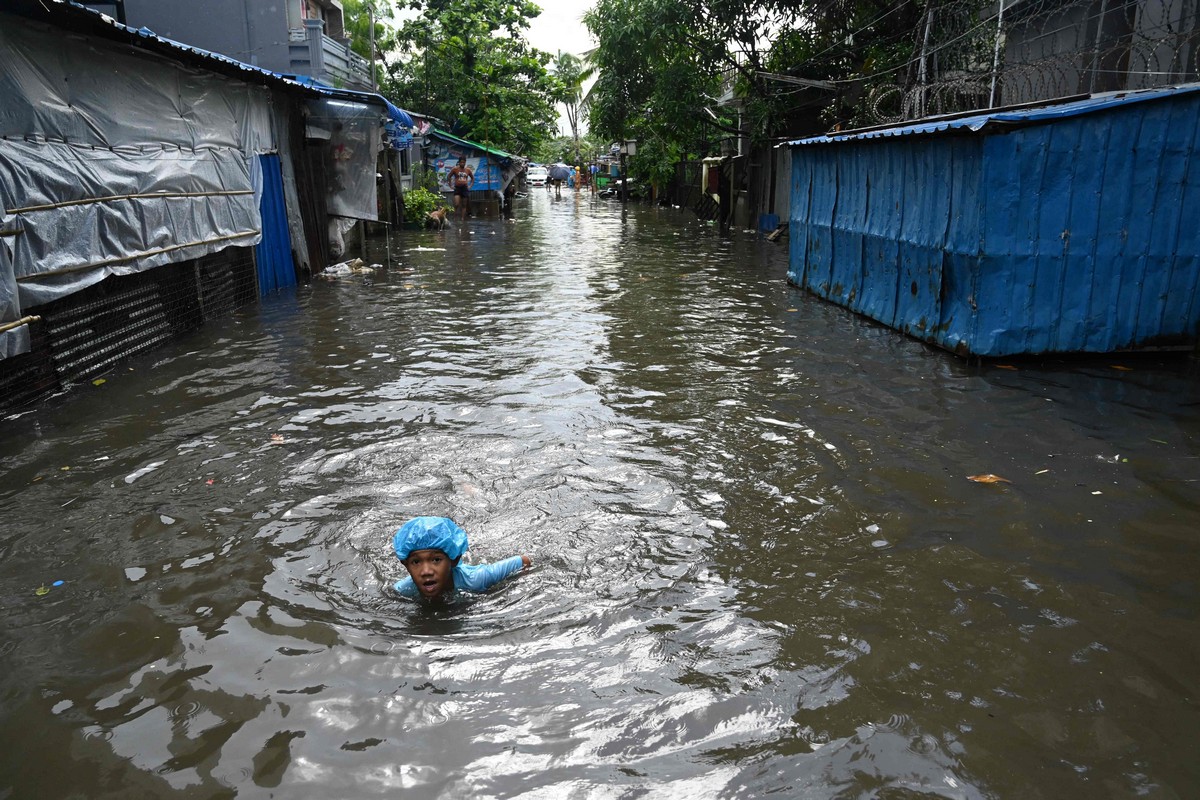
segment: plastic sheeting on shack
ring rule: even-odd
[[[959,353],[986,356],[1195,346],[1200,336],[1200,167],[1200,84],[1169,89],[1101,95],[1055,106],[1002,110],[791,142],[793,161],[789,280],[815,293],[923,340]]]
[[[0,321],[89,286],[112,274],[127,274],[212,253],[233,245],[250,246],[259,242],[260,221],[250,154],[272,147],[268,90],[95,40],[76,37],[65,47],[62,33],[40,23],[0,14],[0,217],[1,247],[0,270],[11,270],[12,278],[0,273]]]
[[[308,138],[327,141],[329,163],[327,167],[328,210],[331,215],[355,219],[376,220],[378,216],[376,173],[377,158],[382,146],[386,117],[384,108],[363,103],[332,99],[315,99],[306,102]]]

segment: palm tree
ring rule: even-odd
[[[557,99],[563,104],[571,130],[575,153],[575,162],[580,164],[579,129],[579,118],[580,104],[583,94],[583,84],[594,74],[594,68],[583,59],[572,54],[559,51],[555,59],[554,74],[562,84],[561,93]]]

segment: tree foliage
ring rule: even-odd
[[[668,0],[600,0],[583,19],[598,39],[598,47],[592,58],[599,74],[588,100],[589,128],[616,141],[636,138],[638,153],[630,167],[633,175],[654,181],[661,179],[679,157],[705,154],[714,135],[733,128],[716,101],[721,85],[720,63],[706,47],[701,36],[702,29],[688,2],[672,2]]]
[[[564,106],[574,145],[574,160],[579,161],[582,155],[580,147],[579,122],[579,107],[582,100],[584,82],[592,76],[594,70],[586,61],[572,54],[559,51],[555,58],[554,74],[561,84],[561,92],[558,100]]]
[[[581,135],[577,138],[570,136],[560,136],[542,143],[532,154],[533,160],[542,163],[564,163],[578,165],[586,164],[609,152],[610,141],[589,132]]]
[[[589,100],[589,125],[615,139],[638,138],[637,168],[646,169],[645,159],[676,153],[702,155],[715,152],[721,140],[744,134],[754,142],[861,122],[867,115],[865,105],[872,82],[892,82],[913,53],[912,32],[926,0],[599,0],[584,21],[600,43],[593,59],[600,74]]]
[[[398,103],[445,121],[455,134],[518,154],[529,153],[538,143],[554,135],[557,116],[555,105],[562,92],[561,83],[547,70],[551,55],[530,46],[523,36],[530,20],[540,14],[540,8],[527,0],[413,0],[407,6],[420,12],[416,18],[404,22],[396,32],[396,46],[388,61],[386,92]]]
[[[352,50],[368,60],[375,58],[377,63],[381,55],[395,49],[395,34],[387,22],[393,18],[392,6],[384,0],[343,0],[343,26]]]

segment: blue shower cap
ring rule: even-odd
[[[458,560],[468,549],[467,533],[451,519],[443,517],[424,516],[415,518],[403,524],[395,533],[393,544],[397,557],[403,562],[413,550],[437,549],[443,552],[452,560]]]

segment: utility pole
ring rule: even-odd
[[[927,14],[925,28],[920,57],[918,81],[920,94],[919,96],[918,117],[924,117],[926,113],[926,96],[928,76],[927,71],[927,54],[931,32],[933,16],[933,7],[929,6]]]
[[[626,161],[627,157],[623,144],[619,157],[621,177],[621,202],[626,204],[628,197],[628,180],[626,168]]]
[[[1005,0],[1000,0],[997,21],[995,37],[991,81],[989,97],[989,108],[994,108],[996,105],[996,91],[1001,44],[1003,37],[1003,19],[1005,7]],[[1101,15],[1101,21],[1103,20],[1103,9]],[[1093,68],[1093,82],[1095,73]]]
[[[369,33],[371,49],[371,81],[372,91],[377,91],[376,58],[375,24],[373,0],[368,0],[366,7],[368,15],[369,25]]]

